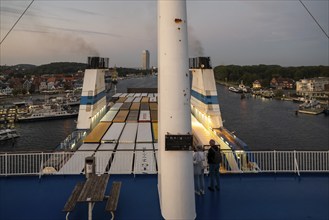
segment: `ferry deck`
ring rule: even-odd
[[[231,175],[221,175],[221,191],[212,193],[207,190],[205,196],[196,196],[196,205],[197,219],[210,220],[307,220],[311,219],[318,220],[329,220],[329,187],[329,176],[325,174],[305,174],[300,177],[289,174],[249,174],[245,175],[237,174]],[[36,176],[26,176],[4,177],[0,178],[0,219],[9,220],[54,220],[65,219],[66,212],[62,212],[65,203],[76,183],[85,179],[84,175],[53,175],[51,176],[44,176],[40,179]],[[115,219],[130,220],[151,220],[162,219],[160,210],[157,186],[157,175],[122,175],[114,174],[110,176],[107,192],[112,181],[122,181],[122,187],[117,210],[115,214]],[[77,219],[82,220],[87,219],[88,210],[87,205],[78,203],[75,209],[70,215],[71,220]],[[104,211],[106,201],[94,205],[93,218],[101,220],[110,219],[110,214]],[[209,178],[205,177],[207,186]]]
[[[157,186],[158,181],[157,170],[157,93],[119,93],[114,96],[107,112],[84,139],[82,145],[72,154],[65,158],[65,163],[57,167],[52,172],[48,172],[50,164],[46,162],[42,164],[43,170],[40,176],[14,176],[8,175],[0,177],[0,219],[12,220],[25,219],[65,219],[66,214],[62,210],[75,185],[85,179],[84,172],[84,158],[93,155],[96,159],[96,174],[111,174],[106,191],[108,196],[112,181],[122,181],[122,187],[118,204],[118,208],[115,214],[115,219],[162,219]],[[276,219],[310,219],[325,220],[329,218],[329,178],[328,173],[307,174],[303,173],[300,177],[295,173],[245,173],[235,174],[222,170],[220,192],[211,192],[207,190],[204,196],[196,196],[196,209],[197,219],[218,219],[225,220],[242,219],[258,220]],[[201,143],[207,143],[213,134],[209,133],[192,115],[192,128],[197,140]],[[88,206],[84,203],[78,203],[68,219],[88,219]],[[94,204],[93,219],[109,219],[111,215],[104,210],[106,201]],[[206,186],[209,186],[209,177],[205,176]],[[50,158],[48,162],[54,162]]]

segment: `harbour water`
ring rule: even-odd
[[[322,114],[316,116],[299,114],[297,117],[294,111],[299,107],[296,103],[285,101],[249,97],[241,100],[240,95],[229,91],[227,87],[217,85],[219,100],[224,126],[234,133],[248,145],[250,150],[329,150],[329,117]],[[19,151],[52,151],[76,128],[75,118],[68,118],[70,119],[43,121],[17,124],[16,129],[21,136],[14,141],[10,140],[0,143],[0,151],[4,152]],[[117,92],[125,92],[128,87],[157,87],[157,77],[147,77],[122,80],[117,84]],[[114,91],[110,91],[109,96],[113,95]]]

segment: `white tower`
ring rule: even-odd
[[[109,58],[89,57],[88,60],[88,69],[85,70],[83,86],[80,103],[78,120],[77,123],[77,129],[90,129],[94,127],[99,121],[104,114],[106,110],[106,98],[105,81],[104,77],[105,75],[105,71],[108,66]]]
[[[144,50],[142,53],[142,68],[143,70],[147,70],[150,69],[150,54],[148,50]]]
[[[159,70],[158,79],[159,101],[159,144],[159,167],[158,184],[162,216],[166,219],[196,219],[195,204],[192,151],[171,151],[165,150],[165,135],[169,134],[178,135],[182,135],[191,134],[190,97],[190,86],[188,64],[187,20],[186,4],[186,0],[174,1],[166,1],[158,0],[158,60]]]

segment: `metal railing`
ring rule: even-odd
[[[308,172],[315,172],[319,173],[324,172],[329,173],[329,151],[256,151],[252,152],[248,151],[224,151],[222,155],[221,173],[276,173],[285,172],[298,174]],[[40,175],[53,174],[79,174],[83,173],[85,159],[86,155],[79,152],[64,152],[40,153],[4,153],[0,154],[0,176],[21,175]],[[109,171],[109,165],[111,160],[111,156],[106,157],[96,156],[96,172],[100,174]],[[237,162],[232,170],[232,160]],[[129,160],[134,160],[134,157],[129,157]],[[100,170],[101,166],[105,169]]]
[[[57,173],[60,169],[70,158],[74,153],[72,152],[66,152],[55,152],[47,153],[43,152],[31,153],[8,153],[0,154],[0,176],[19,175],[35,175],[50,174]]]
[[[257,172],[266,173],[272,172],[273,173],[285,172],[292,173],[297,173],[299,176],[301,172],[329,172],[329,151],[256,151],[252,152],[240,151],[230,152],[226,152],[222,153],[223,157],[222,172],[235,173],[253,173]],[[231,157],[235,157],[239,169],[232,170],[228,162]]]

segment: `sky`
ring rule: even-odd
[[[88,0],[81,1],[77,0],[35,0],[31,6],[9,35],[0,46],[0,65],[31,64],[39,65],[54,62],[79,62],[86,63],[88,56],[110,57],[110,66],[139,68],[142,64],[141,55],[143,50],[150,50],[151,66],[157,66],[157,1],[128,0],[104,0],[100,1]],[[210,1],[198,0],[187,0],[189,47],[189,57],[210,56],[213,66],[234,64],[239,65],[277,64],[283,66],[329,65],[329,40],[298,0],[214,0]],[[0,39],[2,40],[12,26],[30,3],[30,0],[0,0]],[[304,0],[303,2],[327,34],[329,34],[329,0]]]

